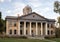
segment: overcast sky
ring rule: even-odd
[[[25,6],[27,5],[31,6],[33,12],[35,12],[47,18],[51,19],[55,19],[60,15],[58,14],[53,11],[54,7],[54,1],[57,1],[55,0],[0,0],[0,10],[2,13],[2,17],[4,20],[6,16],[17,16],[17,14],[22,15],[24,13],[22,11]],[[58,1],[59,1],[60,0],[58,0]]]

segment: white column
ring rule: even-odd
[[[47,22],[45,25],[45,35],[47,35]]]
[[[26,35],[26,21],[24,21],[24,35]]]
[[[12,30],[12,35],[14,35],[14,27]]]
[[[49,30],[49,34],[50,36],[51,34],[51,30]],[[49,29],[51,28],[51,24],[49,24]]]
[[[41,35],[43,35],[43,25],[42,27],[43,23],[41,23]]]
[[[36,23],[36,35],[38,35],[38,31],[37,22]]]
[[[18,19],[18,35],[20,35],[20,21]]]
[[[31,21],[30,23],[30,36],[31,34]]]
[[[8,28],[8,21],[6,21],[6,35],[10,34],[9,33]]]

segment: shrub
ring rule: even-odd
[[[54,34],[53,36],[46,36],[43,38],[47,39],[51,39],[55,38]]]
[[[27,36],[16,36],[18,35],[14,36],[6,36],[8,35],[2,36],[1,34],[0,38],[16,38],[27,39]]]
[[[27,39],[27,37],[25,36],[20,36],[19,38]]]
[[[56,28],[55,33],[56,38],[60,38],[60,28]]]

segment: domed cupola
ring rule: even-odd
[[[23,10],[23,15],[25,15],[33,12],[32,11],[32,10],[30,6],[28,5],[24,7]]]

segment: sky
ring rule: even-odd
[[[54,2],[56,1],[60,1],[60,0],[0,0],[0,10],[2,13],[2,17],[4,20],[6,16],[17,16],[19,13],[20,16],[23,15],[23,8],[27,5],[31,6],[33,12],[35,12],[39,14],[40,15],[44,16],[45,18],[52,19],[58,19],[56,18],[60,15],[59,14],[54,12],[53,9],[54,11]]]

